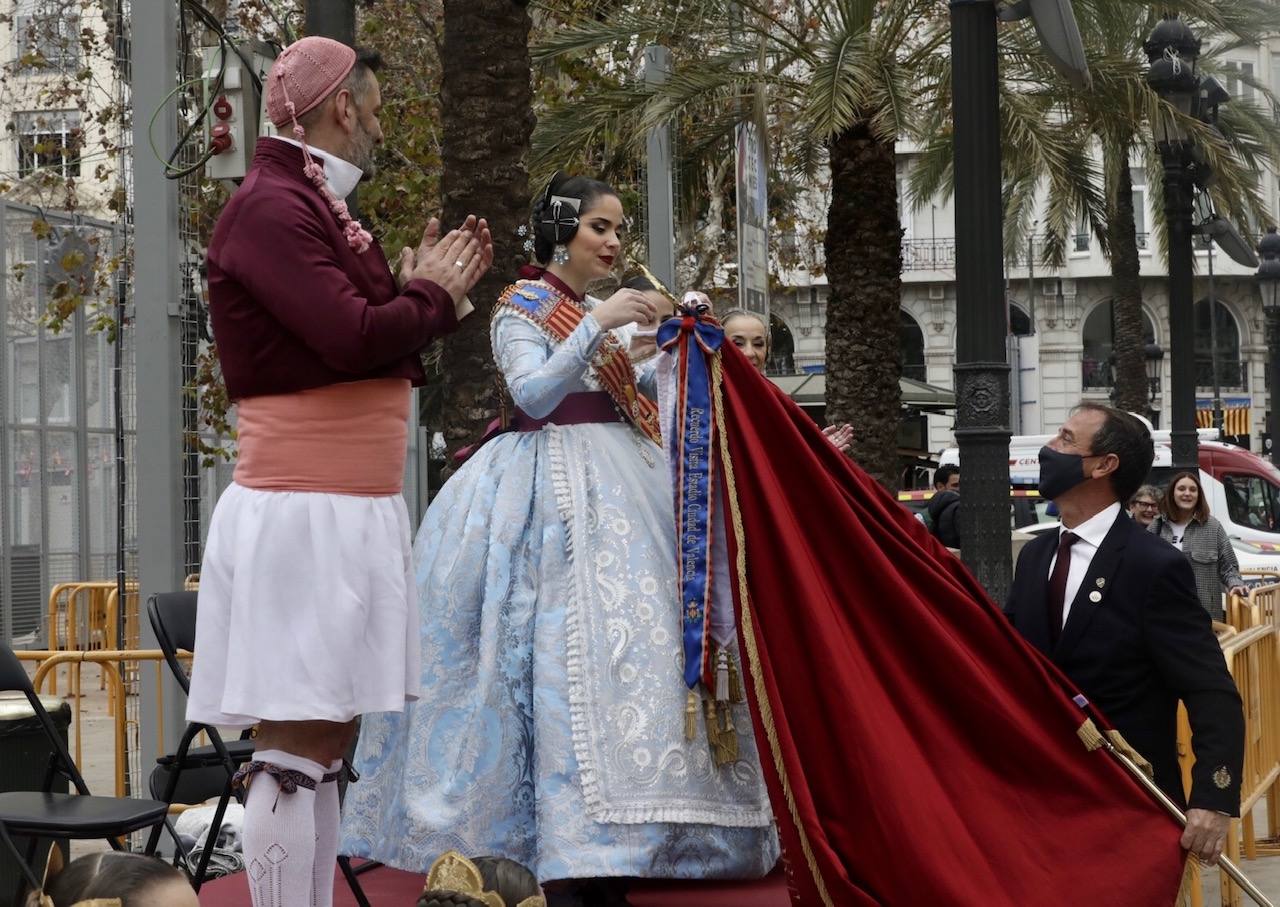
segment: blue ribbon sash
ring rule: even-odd
[[[710,317],[707,305],[680,308],[680,314],[661,325],[656,336],[659,347],[677,357],[676,409],[672,435],[666,442],[675,473],[674,494],[677,529],[677,560],[683,619],[684,680],[692,691],[700,680],[713,689],[709,628],[712,604],[711,571],[713,509],[711,495],[714,481],[716,426],[709,360],[718,354],[724,336],[722,328]]]

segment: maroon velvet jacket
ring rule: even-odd
[[[282,141],[260,140],[249,173],[220,216],[207,254],[211,321],[230,399],[290,392],[370,378],[405,377],[418,386],[426,380],[417,352],[432,339],[457,329],[453,300],[443,288],[428,280],[412,280],[399,292],[383,252],[376,241],[361,256],[348,246],[337,219],[304,173],[301,149]]]

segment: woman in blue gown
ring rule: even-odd
[[[718,766],[699,720],[694,740],[687,737],[671,479],[657,438],[656,411],[635,390],[653,394],[653,365],[634,367],[628,356],[635,324],[653,320],[653,304],[625,287],[603,302],[584,295],[588,283],[608,276],[620,247],[623,211],[615,192],[595,180],[557,176],[533,208],[535,254],[549,266],[536,280],[517,282],[496,306],[491,331],[494,354],[518,411],[514,428],[483,445],[445,485],[426,514],[414,546],[422,622],[422,697],[401,713],[365,717],[355,765],[364,778],[347,791],[342,852],[422,872],[444,851],[505,856],[527,865],[541,881],[586,877],[743,878],[765,875],[779,857],[776,834],[745,707],[737,723],[739,759]]]

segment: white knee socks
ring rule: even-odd
[[[321,782],[317,789],[314,816],[316,839],[313,879],[314,907],[332,907],[334,888],[334,875],[339,842],[340,811],[339,798],[339,780]],[[327,772],[333,774],[341,772],[343,765],[342,759],[329,764]]]
[[[245,806],[243,845],[248,878],[254,907],[313,907],[313,879],[317,842],[317,789],[325,770],[319,763],[277,749],[256,752],[254,759],[285,770],[285,780],[264,770],[255,775],[249,785]],[[330,880],[329,896],[331,904],[332,884]]]

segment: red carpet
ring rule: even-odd
[[[790,907],[784,876],[778,871],[764,879],[752,882],[724,882],[636,881],[627,897],[631,907]],[[373,907],[413,907],[423,887],[424,876],[385,867],[380,867],[357,877]],[[206,883],[200,893],[200,904],[204,907],[250,907],[248,888],[243,873]],[[334,907],[355,907],[356,903],[347,884],[335,869],[335,890]]]
[[[752,881],[689,882],[676,881],[639,880],[634,883],[627,896],[628,903],[633,907],[790,907],[791,903],[788,893],[784,873],[776,871],[763,879]]]

